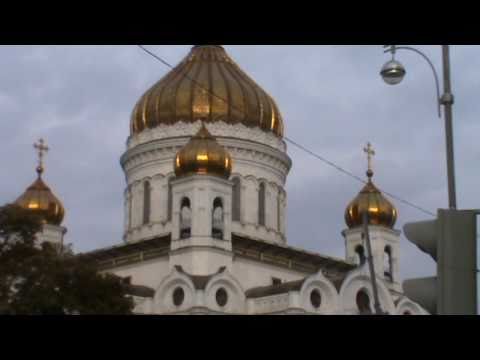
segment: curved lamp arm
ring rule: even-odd
[[[387,53],[391,53],[395,55],[396,50],[409,50],[414,52],[418,54],[424,58],[427,61],[431,68],[433,72],[435,80],[437,94],[437,98],[438,114],[440,118],[441,116],[441,102],[440,87],[439,78],[436,70],[433,64],[429,58],[422,52],[419,50],[412,47],[406,46],[401,46],[391,45],[388,49],[383,52]]]

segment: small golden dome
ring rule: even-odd
[[[397,211],[391,202],[386,199],[380,191],[376,188],[370,178],[367,184],[358,195],[348,206],[345,213],[345,221],[349,228],[359,227],[363,225],[363,221],[362,216],[365,211],[368,211],[369,224],[372,225],[384,226],[389,228],[393,228],[397,219]]]
[[[369,142],[364,150],[368,157],[368,170],[367,172],[368,182],[358,195],[348,206],[345,213],[345,220],[348,227],[353,228],[363,226],[363,214],[368,211],[369,224],[391,228],[395,226],[398,214],[397,210],[391,202],[387,200],[377,187],[373,184],[372,179],[374,173],[372,169],[372,157],[376,154]]]
[[[178,153],[176,157],[174,166],[176,177],[198,174],[202,174],[215,175],[229,180],[232,169],[232,160],[230,155],[226,149],[218,143],[214,137],[209,132],[203,124],[200,130]]]
[[[63,220],[65,211],[62,204],[43,181],[41,175],[43,171],[42,167],[37,167],[38,179],[29,187],[27,189],[24,194],[14,202],[21,207],[39,215],[44,223],[59,226]]]
[[[171,125],[181,121],[191,123],[200,120],[209,123],[222,121],[231,124],[242,124],[249,127],[258,127],[266,131],[271,131],[279,137],[283,136],[284,127],[282,117],[273,99],[248,76],[239,67],[229,56],[222,46],[210,45],[197,45],[192,48],[190,52],[184,60],[142,96],[133,111],[131,123],[131,134],[137,134],[149,128],[154,128],[162,124]]]
[[[41,177],[44,171],[43,162],[44,153],[50,151],[42,138],[39,142],[34,144],[34,148],[38,151],[39,162],[36,170],[38,177],[36,181],[29,187],[27,189],[24,194],[15,201],[15,204],[40,216],[43,223],[59,226],[62,222],[64,217],[65,211],[62,204],[43,181]]]

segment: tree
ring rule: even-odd
[[[70,249],[60,249],[49,243],[37,244],[35,236],[41,229],[42,225],[40,219],[30,212],[15,205],[7,205],[0,208],[0,314],[64,315],[75,314],[79,315],[96,314],[131,314],[133,307],[133,300],[127,295],[127,287],[121,278],[106,274],[100,274],[96,268],[96,264],[84,256],[74,255]]]

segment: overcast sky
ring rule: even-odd
[[[0,204],[14,201],[35,179],[36,157],[32,145],[39,137],[44,137],[52,150],[47,154],[45,180],[66,206],[67,242],[73,243],[76,251],[82,252],[118,244],[122,242],[124,176],[119,163],[129,132],[129,118],[136,101],[154,83],[170,70],[134,46],[0,46],[0,141],[2,162],[0,196]],[[362,148],[369,140],[376,149],[374,182],[381,188],[431,211],[447,207],[447,191],[444,122],[437,117],[433,76],[426,62],[415,53],[403,52],[397,55],[409,72],[402,86],[393,87],[385,85],[377,73],[388,58],[380,46],[273,46],[259,45],[229,46],[225,48],[242,68],[276,99],[285,120],[287,136],[352,172],[364,177],[367,163]],[[341,231],[345,228],[344,209],[363,186],[358,182],[289,145],[288,152],[294,163],[288,179],[288,241],[290,245],[337,257],[344,258],[344,243]],[[480,74],[477,67],[480,50],[479,46],[453,46],[451,50],[454,93],[456,97],[454,121],[458,204],[460,208],[479,208],[480,148],[478,144],[480,103],[476,98],[480,92]],[[400,267],[402,278],[434,274],[435,263],[402,238]],[[161,46],[148,47],[172,64],[177,64],[189,51],[191,45]],[[398,230],[405,222],[429,218],[425,214],[393,200],[399,211]],[[417,46],[431,57],[437,68],[441,70],[440,46]]]

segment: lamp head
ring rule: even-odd
[[[387,84],[392,85],[396,85],[402,82],[406,74],[406,70],[402,64],[396,60],[393,59],[385,64],[382,69],[380,73],[383,79]]]

